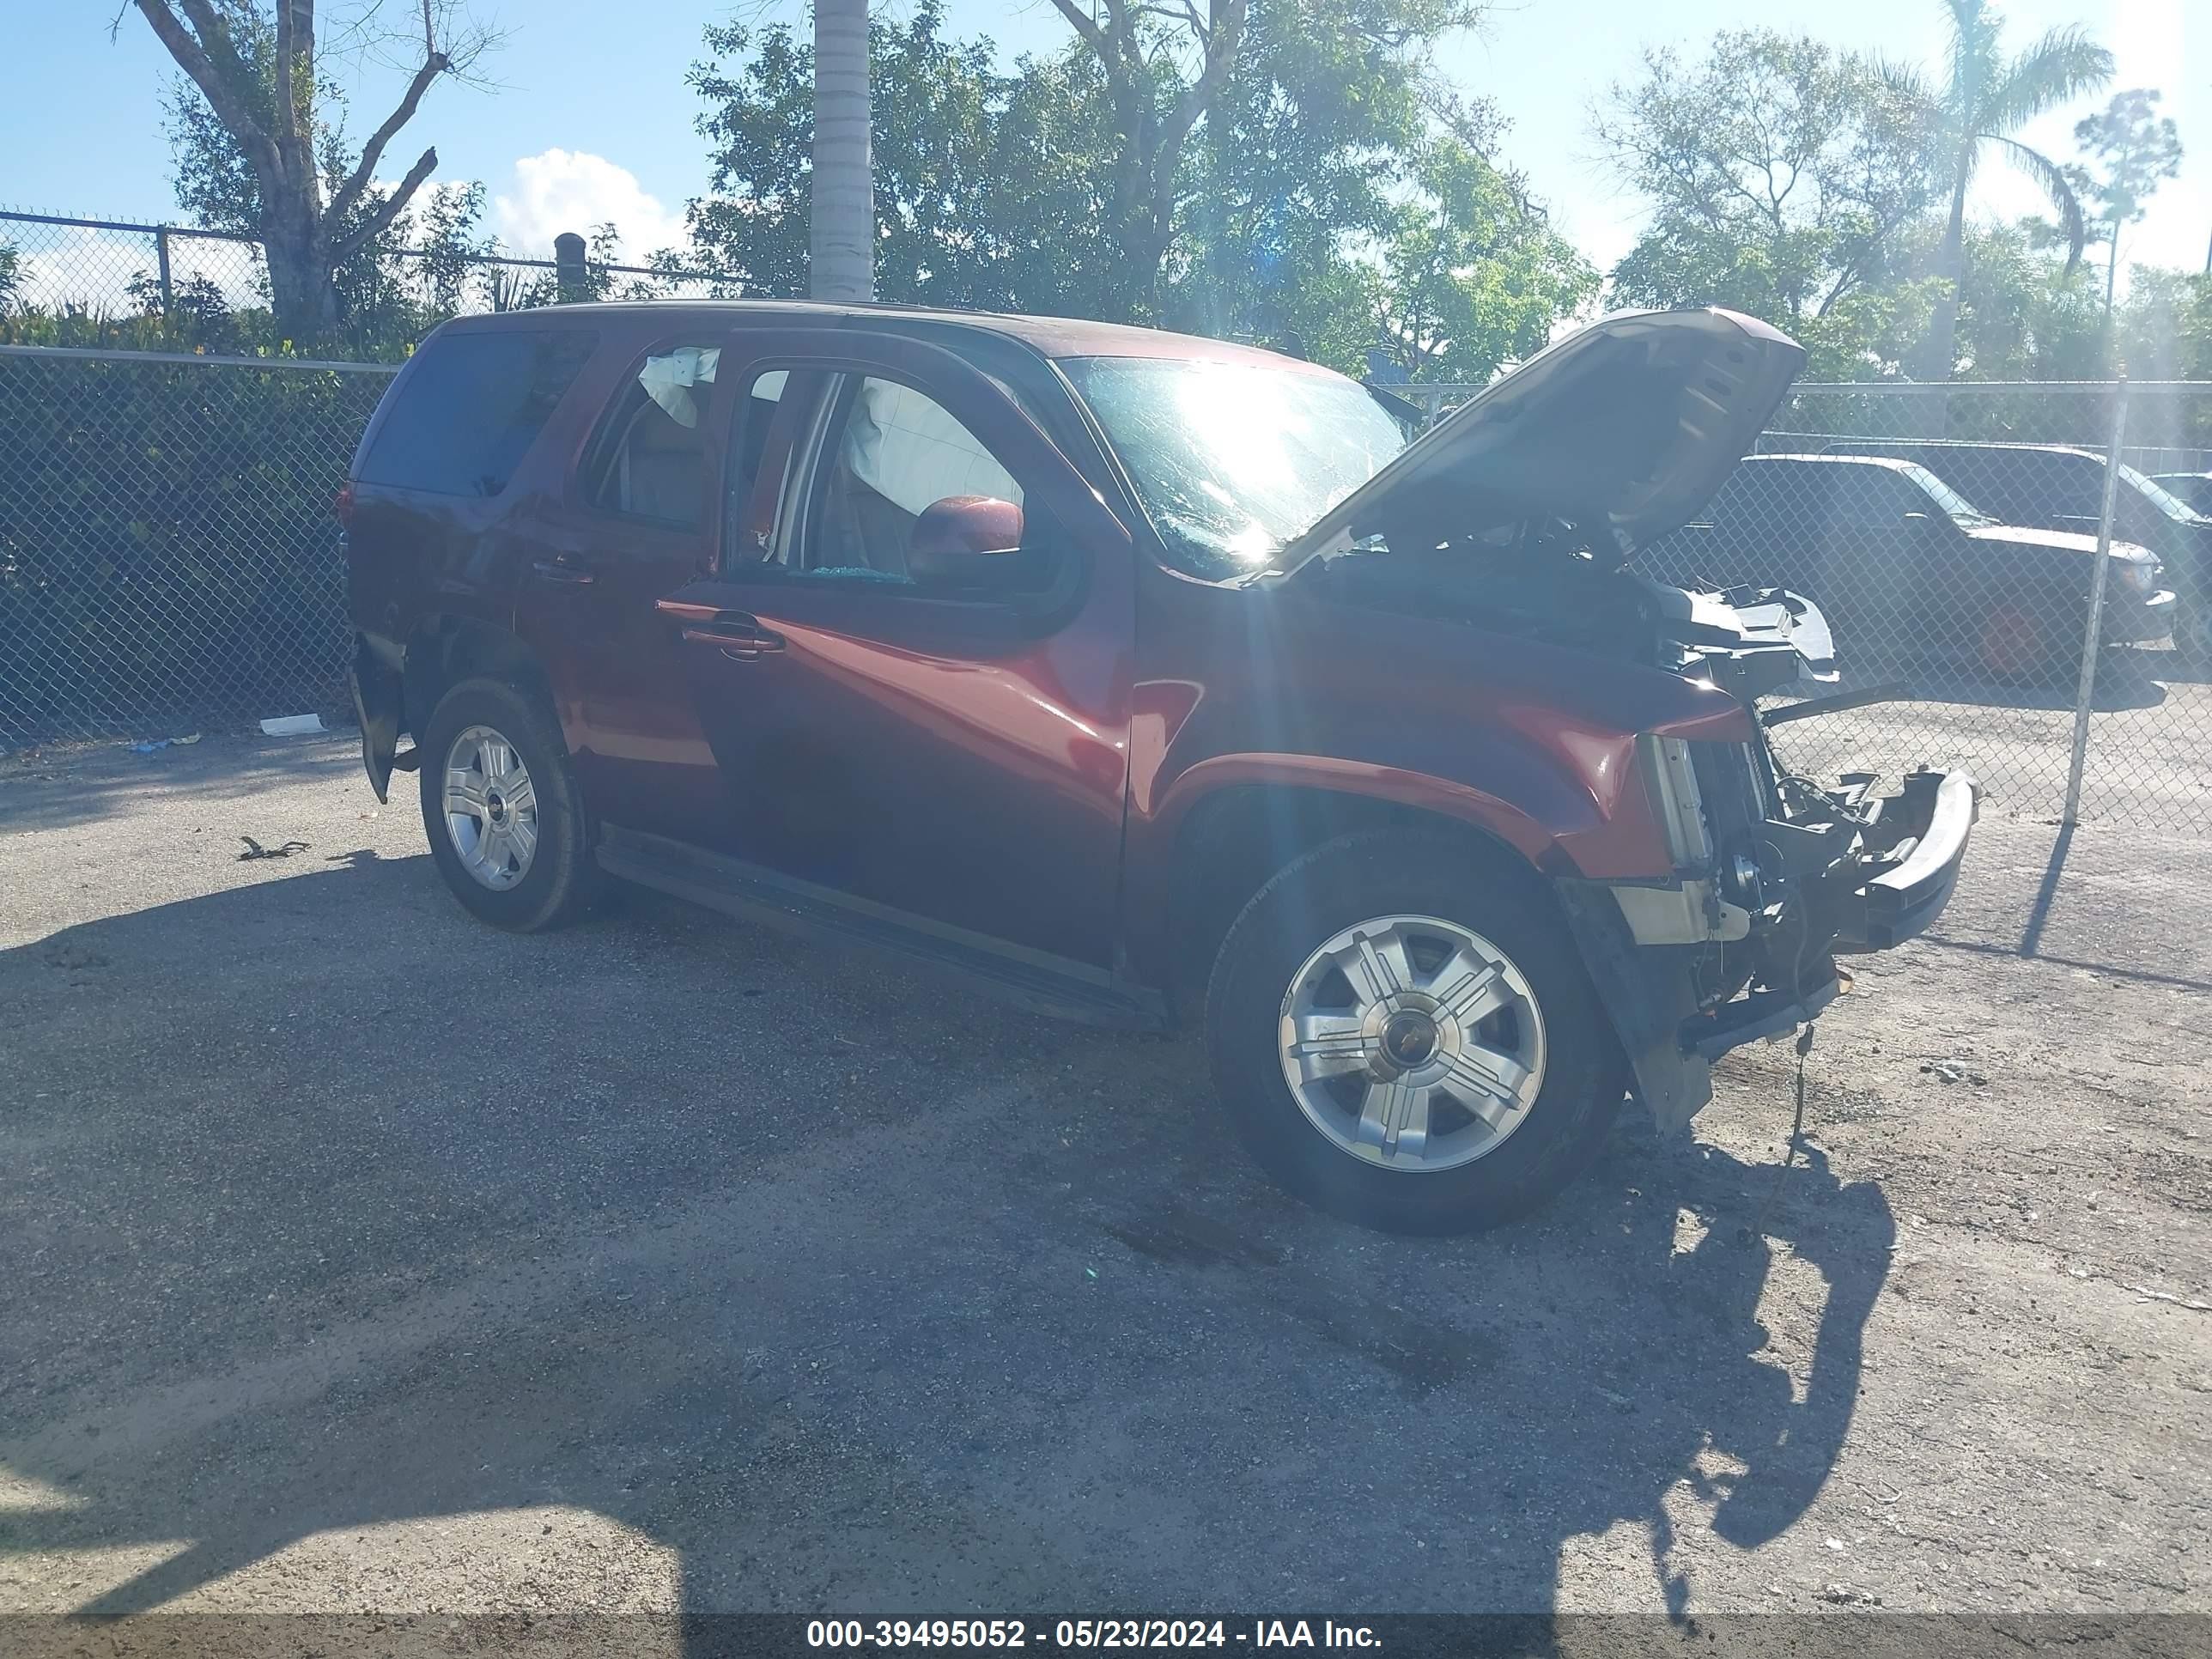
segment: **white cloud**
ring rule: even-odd
[[[597,155],[554,148],[514,162],[513,186],[493,196],[490,226],[510,251],[524,257],[550,258],[556,235],[569,230],[588,237],[600,223],[613,222],[620,235],[619,259],[625,263],[640,264],[659,249],[682,246],[685,232],[680,211],[672,211],[647,191],[631,172]]]

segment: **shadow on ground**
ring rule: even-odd
[[[323,738],[292,739],[210,736],[195,744],[140,755],[121,743],[26,750],[0,756],[0,828],[15,832],[66,827],[108,815],[126,802],[140,805],[163,792],[189,792],[216,810],[291,785],[358,768],[362,763],[347,732]]]
[[[519,940],[465,922],[425,860],[340,856],[310,872],[84,926],[0,956],[0,1000],[20,1011],[0,1071],[0,1467],[36,1496],[0,1512],[0,1557],[159,1546],[72,1604],[88,1615],[158,1609],[310,1539],[391,1521],[549,1507],[544,1540],[469,1561],[474,1593],[492,1605],[568,1607],[624,1588],[581,1578],[557,1508],[596,1510],[676,1553],[684,1609],[977,1613],[1047,1597],[1054,1608],[1551,1609],[1567,1540],[1646,1522],[1624,1604],[1685,1606],[1700,1561],[1763,1545],[1804,1515],[1844,1446],[1894,1224],[1881,1189],[1800,1164],[1769,1209],[1776,1172],[1704,1147],[1663,1152],[1627,1120],[1595,1170],[1540,1221],[1479,1239],[1418,1243],[1356,1233],[1290,1205],[1257,1181],[1218,1129],[1190,1044],[1123,1040],[1028,1019],[915,977],[641,901],[558,936]],[[277,1581],[255,1601],[372,1606],[408,1587],[342,1553],[356,1583]]]

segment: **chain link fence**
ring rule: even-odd
[[[268,314],[272,293],[261,242],[248,234],[205,228],[0,210],[0,337],[26,343],[168,345],[217,352],[283,349]],[[447,316],[549,305],[562,296],[559,263],[450,245],[422,247],[378,246],[338,273],[348,356],[395,357]],[[738,291],[736,277],[667,265],[632,265],[586,257],[577,288],[592,298],[726,297]]]
[[[1812,774],[1866,771],[1891,776],[1917,763],[1968,769],[1981,778],[1999,810],[2043,817],[2080,817],[2199,833],[2212,827],[2212,526],[2144,471],[2200,471],[2212,412],[2212,386],[2100,385],[1802,387],[1699,517],[1640,556],[1648,574],[1686,585],[1778,584],[1814,599],[1832,629],[1839,684],[1801,681],[1772,701],[1803,703],[1807,718],[1776,723],[1773,740],[1785,762]],[[1864,704],[1814,714],[1810,699],[1862,693]]]
[[[291,713],[343,714],[349,633],[334,500],[356,443],[394,369],[384,365],[220,360],[193,356],[0,346],[0,748],[99,737],[169,737]]]
[[[1807,773],[1897,775],[1921,763],[1971,769],[1989,787],[1994,810],[2049,818],[2068,814],[2198,833],[2212,830],[2212,526],[2149,476],[2211,470],[2212,385],[1805,388],[1798,392],[1699,519],[1638,556],[1648,574],[1688,586],[1782,586],[1813,598],[1831,623],[1839,683],[1799,680],[1769,700],[1808,712],[1772,728],[1784,760]],[[343,714],[347,628],[333,496],[390,366],[0,347],[0,747],[88,738],[161,736],[309,709]],[[1841,692],[1870,700],[1813,715],[1814,702]]]

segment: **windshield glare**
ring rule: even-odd
[[[1176,568],[1211,580],[1243,577],[1264,565],[1283,543],[1304,529],[1380,470],[1408,441],[1395,419],[1364,390],[1349,380],[1288,368],[1176,360],[1102,357],[1066,360],[1061,366],[1109,436]]]

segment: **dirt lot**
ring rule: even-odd
[[[1940,936],[1871,963],[1820,1029],[1807,1083],[1815,1155],[1775,1188],[1791,1085],[1786,1046],[1736,1056],[1691,1146],[1662,1150],[1627,1119],[1602,1163],[1540,1222],[1479,1239],[1411,1243],[1357,1233],[1279,1200],[1228,1145],[1188,1042],[1136,1042],[1028,1018],[928,980],[641,898],[556,937],[509,939],[469,922],[436,882],[411,805],[375,808],[345,742],[210,740],[191,750],[4,762],[0,777],[0,1610],[739,1609],[848,1613],[1228,1609],[2212,1609],[2212,844],[2085,828],[2053,880],[2051,827],[1992,817]],[[309,844],[285,860],[239,862],[240,836]]]
[[[1878,661],[1846,671],[1836,687],[1801,683],[1790,695],[1813,695],[1905,682],[1917,697],[1776,728],[1777,743],[1796,768],[1817,775],[1860,769],[1890,773],[1917,763],[1967,769],[1981,779],[1999,811],[2055,819],[2063,809],[2070,754],[2079,665],[2059,664],[2041,684],[1998,684],[1949,672]],[[2124,828],[2212,836],[2212,687],[2203,671],[2182,668],[2164,647],[2112,647],[2104,652],[2099,666],[2085,760],[2082,816]]]

